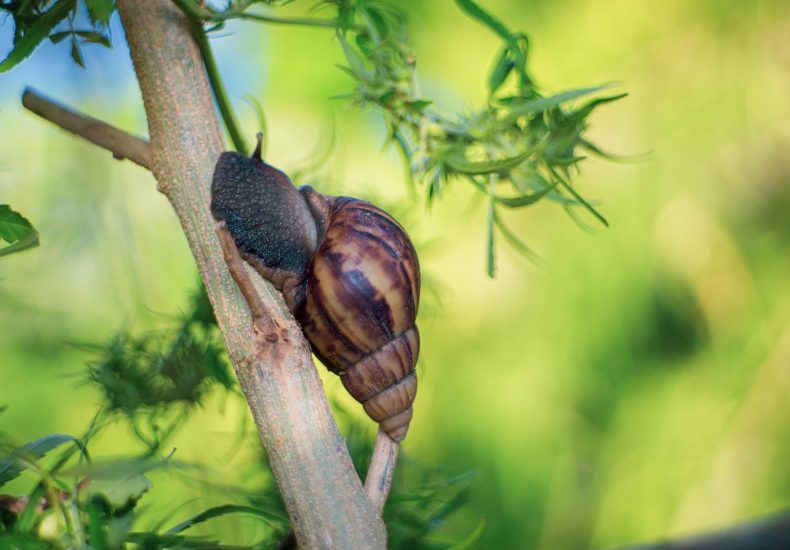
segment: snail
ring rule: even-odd
[[[406,232],[396,220],[377,206],[355,198],[322,195],[310,186],[295,187],[286,174],[264,162],[261,157],[261,134],[251,158],[236,152],[223,152],[215,168],[211,191],[211,212],[215,220],[224,223],[243,258],[282,293],[287,306],[300,323],[314,353],[329,370],[339,375],[345,388],[393,440],[400,441],[405,437],[412,415],[417,383],[415,368],[419,351],[419,333],[415,323],[419,303],[420,275],[417,254]]]

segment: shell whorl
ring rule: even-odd
[[[300,313],[300,320],[314,352],[329,369],[338,374],[349,393],[362,404],[366,412],[396,441],[404,439],[412,414],[412,406],[417,387],[415,368],[419,351],[419,335],[415,322],[419,301],[420,275],[416,252],[404,229],[386,212],[367,202],[346,197],[332,199],[329,209],[329,222],[323,242],[319,245],[309,269],[305,304]]]

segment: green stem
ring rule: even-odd
[[[212,14],[208,19],[212,21],[222,21],[230,19],[235,19],[248,20],[274,24],[291,25],[296,25],[327,28],[336,28],[337,24],[337,20],[304,18],[285,18],[266,15],[243,12],[235,13],[231,12],[219,13]]]
[[[337,20],[302,18],[288,18],[259,14],[249,13],[245,11],[229,11],[221,12],[202,7],[188,0],[174,0],[175,4],[191,19],[195,21],[207,21],[220,22],[232,19],[250,20],[273,24],[294,25],[329,28],[337,28]]]
[[[193,34],[202,58],[215,101],[234,147],[238,151],[246,154],[247,150],[234,113],[225,88],[205,31],[200,20],[205,18],[208,14],[188,0],[174,0],[175,4],[187,15],[191,25]]]
[[[207,37],[202,25],[193,21],[193,25],[195,38],[204,63],[210,85],[216,102],[225,125],[236,150],[246,154],[247,150],[229,100]]]

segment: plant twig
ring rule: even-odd
[[[218,68],[209,42],[206,33],[201,24],[192,19],[192,31],[203,60],[207,75],[219,110],[235,149],[243,154],[248,152],[230,101]]]
[[[267,312],[282,330],[276,343],[261,347],[246,303],[228,270],[210,212],[210,186],[215,165],[224,148],[204,66],[188,20],[170,0],[116,0],[142,93],[149,126],[154,175],[179,217],[221,329],[239,382],[249,405],[301,548],[383,548],[386,543],[385,527],[367,498],[330,411],[302,329],[288,312],[274,288],[256,276],[252,282]]]
[[[220,22],[232,19],[252,20],[264,23],[288,25],[295,25],[312,27],[337,28],[337,21],[329,19],[299,18],[291,18],[274,16],[262,14],[249,13],[243,10],[238,10],[216,11],[206,6],[202,6],[188,0],[174,0],[181,10],[192,19],[198,21],[209,21]]]
[[[152,161],[149,143],[145,140],[128,133],[104,122],[65,107],[27,87],[22,97],[24,107],[41,117],[72,133],[108,150],[118,159],[127,159],[138,165],[150,170]]]
[[[365,491],[375,510],[380,514],[384,507],[391,487],[398,456],[399,444],[390,438],[383,430],[379,428],[364,486]]]

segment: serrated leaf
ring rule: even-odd
[[[229,504],[210,508],[178,524],[165,532],[165,535],[175,535],[197,524],[223,515],[239,513],[251,515],[262,519],[270,525],[277,526],[287,525],[288,519],[278,514],[250,506]]]
[[[132,501],[136,501],[153,486],[150,480],[143,474],[147,471],[164,466],[168,461],[156,461],[145,459],[122,459],[105,463],[94,463],[73,469],[72,472],[91,479],[90,489],[91,493],[102,493],[114,507],[119,508]]]
[[[34,229],[30,221],[19,213],[11,209],[10,205],[4,204],[0,204],[0,239],[4,240],[9,243],[13,243],[27,237]]]
[[[14,48],[0,65],[0,73],[7,72],[29,56],[42,41],[47,38],[53,28],[61,21],[66,18],[74,5],[73,0],[58,0],[51,8],[37,17],[33,23],[19,39],[14,43]]]
[[[92,21],[100,23],[105,26],[108,25],[110,17],[114,10],[114,4],[113,0],[85,0],[85,4],[88,10],[89,15]]]
[[[28,443],[14,450],[0,461],[0,486],[16,478],[27,468],[26,461],[40,459],[50,451],[69,441],[77,442],[77,439],[71,436],[62,434],[50,434],[34,441]]]

